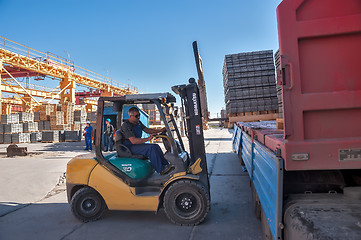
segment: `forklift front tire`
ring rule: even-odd
[[[205,217],[206,217],[210,207],[210,202],[208,193],[202,185],[196,182],[187,180],[184,180],[173,183],[166,192],[164,198],[164,206],[165,212],[168,218],[174,223],[178,225],[183,225],[192,226],[197,225],[204,221]]]
[[[96,221],[101,217],[103,213],[106,208],[106,205],[102,197],[93,189],[89,187],[84,187],[77,191],[72,198],[70,203],[72,212],[76,218],[84,222]]]

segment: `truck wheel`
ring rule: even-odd
[[[210,202],[208,193],[202,185],[196,182],[187,180],[184,180],[173,183],[165,193],[163,205],[167,216],[172,222],[178,225],[186,225],[191,226],[200,224],[205,218],[209,210],[210,206]]]
[[[72,212],[78,219],[84,222],[94,221],[99,219],[103,213],[106,208],[106,205],[102,197],[93,189],[89,187],[84,187],[77,191],[72,198],[70,203]]]

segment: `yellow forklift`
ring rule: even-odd
[[[109,97],[100,97],[98,101],[95,147],[95,154],[86,154],[75,157],[67,164],[66,182],[68,202],[75,217],[85,222],[97,220],[102,216],[104,210],[149,211],[157,212],[163,207],[168,218],[174,223],[180,225],[197,225],[205,219],[210,208],[210,190],[203,133],[201,109],[198,86],[192,77],[188,84],[173,86],[172,90],[180,96],[185,115],[184,124],[189,145],[189,152],[186,151],[172,111],[176,98],[169,93],[143,94]],[[133,155],[129,149],[122,144],[123,138],[120,132],[116,131],[115,141],[116,153],[106,153],[102,151],[102,132],[104,132],[104,109],[108,106],[112,106],[113,111],[117,112],[117,130],[121,127],[124,105],[155,104],[166,129],[165,131],[157,136],[162,140],[165,150],[164,157],[175,166],[174,170],[164,176],[155,172],[148,159],[144,159],[145,156]]]

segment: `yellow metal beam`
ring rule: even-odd
[[[29,93],[33,96],[37,97],[41,97],[45,99],[52,99],[54,96],[54,99],[59,100],[60,100],[60,96],[55,93],[51,93],[44,91],[33,89],[27,89]],[[10,93],[18,93],[22,95],[27,95],[27,92],[22,89],[21,87],[13,85],[9,85],[9,86],[2,84],[0,87],[0,91]]]
[[[20,99],[16,98],[1,98],[1,103],[5,104],[18,105],[22,105],[23,103],[24,102]]]
[[[69,67],[68,63],[60,61],[61,62],[54,61],[48,58],[41,61],[35,58],[28,57],[0,48],[0,57],[3,61],[3,63],[8,64],[12,66],[22,68],[31,71],[38,72],[39,74],[51,76],[63,79],[67,78],[69,73],[71,73],[71,79],[75,82],[82,85],[87,86],[98,89],[108,92],[109,91],[115,94],[120,95],[133,94],[138,92],[133,89],[125,87],[123,88],[116,86],[110,84],[112,83],[116,83],[115,81],[111,81],[104,77],[100,75],[90,71],[77,66],[75,67]]]

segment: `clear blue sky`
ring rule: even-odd
[[[268,49],[277,50],[278,46],[276,15],[276,7],[282,0],[256,0],[252,1],[238,0],[209,1],[204,0],[160,1],[155,0],[84,1],[70,1],[66,0],[58,1],[22,1],[0,0],[0,18],[1,26],[0,35],[43,52],[49,51],[67,58],[66,50],[75,64],[103,75],[107,75],[107,70],[110,77],[127,84],[131,84],[146,92],[158,92],[171,91],[171,86],[184,83],[191,77],[197,78],[192,47],[192,41],[197,40],[202,59],[206,84],[209,109],[214,117],[224,106],[224,97],[222,79],[222,68],[225,55],[242,52],[264,50]]]

